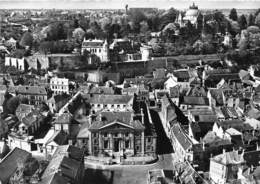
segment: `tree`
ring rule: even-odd
[[[82,42],[82,39],[83,41],[85,34],[85,32],[82,28],[78,27],[80,28],[76,28],[72,33],[73,38],[77,41],[75,42]]]
[[[248,24],[247,25],[248,27],[254,25],[255,21],[254,19],[256,18],[251,14],[250,14],[248,18],[248,22],[247,20]]]
[[[245,16],[243,13],[238,19],[238,23],[241,30],[246,29],[247,25],[247,21]]]
[[[255,20],[255,24],[259,27],[260,27],[260,13],[256,16]]]
[[[231,10],[229,16],[230,19],[234,21],[237,21],[238,17],[237,12],[235,8],[234,8],[232,9]]]
[[[26,47],[28,46],[31,47],[33,43],[33,38],[30,32],[25,32],[22,37],[19,44],[21,45],[19,46]]]
[[[160,29],[161,29],[166,25],[175,21],[177,17],[178,13],[179,14],[178,10],[174,9],[175,8],[171,8],[167,11],[168,12],[161,17],[160,25]]]

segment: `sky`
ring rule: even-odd
[[[47,9],[45,8],[52,9],[52,8],[59,9],[123,9],[127,3],[129,8],[134,7],[152,7],[166,9],[173,7],[177,9],[186,9],[194,2],[198,5],[200,9],[228,9],[232,8],[243,9],[255,9],[260,8],[260,0],[192,0],[134,0],[0,0],[0,9]]]

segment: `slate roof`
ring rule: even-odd
[[[104,126],[111,124],[111,125],[115,123],[115,124],[118,123],[123,124],[129,126],[135,130],[144,130],[145,128],[139,120],[133,120],[132,116],[132,112],[112,112],[106,111],[108,112],[101,112],[102,119],[101,121],[97,119],[96,121],[92,122],[92,123],[89,128],[90,131],[94,130],[98,130]]]
[[[203,97],[189,96],[185,96],[184,95],[182,104],[191,105],[209,105],[209,99],[207,97]]]
[[[243,154],[239,154],[238,151],[232,151],[230,152],[226,152],[222,154],[216,156],[211,159],[215,161],[215,162],[223,164],[224,165],[233,164],[237,165],[236,164],[244,163],[245,161],[243,157]]]
[[[60,173],[53,173],[49,175],[47,176],[49,177],[45,177],[41,179],[38,183],[39,184],[54,184],[69,183],[70,181],[70,180],[60,175]]]
[[[91,94],[109,94],[111,95],[115,93],[113,88],[112,87],[100,86],[98,87],[94,87],[90,88],[88,93]]]
[[[84,156],[84,150],[74,146],[70,145],[63,145],[59,146],[56,150],[54,154],[57,155],[64,155],[69,158],[79,161],[83,161],[82,160]]]
[[[32,126],[35,122],[37,122],[38,119],[37,116],[31,113],[21,119],[21,122],[27,126],[28,127]]]
[[[62,145],[66,144],[68,137],[68,135],[63,131],[58,131],[54,132],[53,136],[45,143],[47,144],[51,143],[53,141],[58,145]]]
[[[89,103],[96,104],[127,104],[131,102],[133,102],[133,98],[134,98],[133,96],[125,95],[105,95],[101,94],[103,95],[94,95],[89,99]]]
[[[56,124],[70,124],[72,120],[72,114],[68,112],[64,112],[64,113],[57,117],[57,119],[53,122]]]
[[[88,47],[93,48],[97,47],[98,48],[103,47],[104,41],[102,40],[84,40],[82,43],[82,47]]]
[[[221,89],[211,89],[209,90],[212,97],[212,98],[216,100],[216,105],[220,106],[224,105],[224,97],[223,93]]]
[[[224,120],[226,121],[222,121],[218,122],[218,126],[219,125],[225,130],[229,129],[230,128],[234,128],[239,131],[252,130],[253,128],[253,127],[246,123],[245,124],[243,120]]]
[[[90,123],[89,121],[86,121],[80,128],[79,132],[77,136],[77,138],[88,138],[89,131]]]
[[[31,154],[28,152],[19,148],[15,148],[10,152],[1,160],[0,165],[0,182],[4,183],[8,183],[10,178],[15,172],[18,166],[18,162],[25,163],[30,156],[31,158]]]
[[[190,139],[188,137],[184,132],[182,128],[180,127],[179,123],[174,123],[176,124],[173,124],[172,128],[172,132],[175,137],[176,137],[176,141],[178,141],[184,150],[186,150],[192,147],[192,143]]]
[[[47,92],[45,88],[40,86],[10,86],[8,89],[9,92],[13,93],[17,92],[18,94],[22,94],[37,95],[47,95]]]

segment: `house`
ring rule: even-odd
[[[243,166],[245,163],[244,156],[244,152],[240,153],[237,151],[225,152],[225,150],[223,150],[223,153],[214,157],[210,159],[210,169],[209,173],[210,181],[211,179],[214,183],[223,184],[224,184],[230,181],[237,179],[237,174],[239,167]]]
[[[89,128],[91,124],[90,124],[92,120],[92,116],[89,116],[87,120],[84,124],[82,124],[79,130],[77,137],[77,146],[81,148],[84,147],[88,153],[89,149],[88,151],[89,145],[89,141],[90,133]]]
[[[17,108],[15,112],[15,114],[19,121],[23,120],[21,119],[25,117],[34,110],[34,106],[32,105],[24,104],[20,104]]]
[[[174,174],[172,170],[155,169],[151,170],[149,170],[148,173],[148,177],[147,184],[158,184],[156,183],[161,184],[163,183],[168,184],[173,184]]]
[[[73,118],[72,114],[68,112],[64,112],[63,114],[59,115],[55,121],[53,123],[55,132],[56,131],[62,131],[68,134],[69,144],[74,144],[76,141],[76,137],[78,133],[80,128],[79,123],[75,120]]]
[[[173,76],[172,76],[168,77],[168,78],[164,83],[164,87],[165,89],[169,89],[177,86],[178,85],[177,78]]]
[[[82,56],[87,50],[87,52],[96,56],[99,58],[100,62],[108,62],[109,60],[109,52],[107,40],[103,41],[104,40],[96,40],[98,39],[90,40],[86,40],[85,37],[82,43],[81,52]],[[91,60],[89,64],[92,64]]]
[[[128,61],[128,59],[132,60],[135,58],[130,58],[127,56],[132,56],[137,53],[135,52],[132,44],[130,40],[126,39],[114,39],[112,43],[109,46],[109,51],[110,61],[117,62],[121,62]],[[139,52],[138,55],[140,55]],[[140,58],[141,60],[141,57]]]
[[[19,133],[29,135],[33,135],[40,130],[41,127],[44,121],[44,119],[43,115],[36,111],[34,111],[25,116],[26,117],[21,118],[21,122],[19,123],[18,128]]]
[[[226,104],[224,94],[222,90],[220,89],[209,89],[208,92],[207,96],[209,100],[211,106],[214,107],[218,107],[222,106]]]
[[[0,85],[0,113],[3,112],[3,105],[5,98],[5,96],[7,89],[5,85]]]
[[[191,109],[211,109],[209,102],[209,99],[206,97],[200,96],[196,97],[198,96],[182,96],[184,97],[180,99],[180,108],[183,112],[186,116],[187,115],[187,111]]]
[[[161,111],[159,113],[160,117],[162,121],[162,123],[164,130],[169,138],[171,138],[171,130],[172,124],[176,122],[177,116],[175,112],[175,108],[172,103],[170,99],[165,95],[164,95],[162,99],[161,106]]]
[[[52,97],[47,100],[47,104],[52,114],[53,113],[59,112],[59,111],[71,98],[69,94],[68,96],[65,92],[64,94],[52,95]]]
[[[12,88],[9,88],[8,91],[9,92],[14,95],[19,95],[28,99],[30,105],[38,105],[42,103],[47,101],[47,92],[45,88],[40,86],[12,86]]]
[[[73,146],[68,145],[58,146],[52,157],[47,167],[43,173],[39,182],[39,184],[62,183],[76,183],[81,184],[83,183],[84,173],[84,150]]]
[[[191,140],[181,127],[179,123],[174,123],[171,128],[171,139],[172,145],[177,156],[179,160],[183,162],[183,161],[187,160],[188,161],[192,161],[193,159],[193,152],[192,150],[193,144]]]
[[[49,140],[43,145],[43,149],[45,152],[47,158],[50,154],[50,156],[54,154],[58,146],[66,145],[68,140],[68,134],[63,131],[59,130],[61,131],[54,131],[53,135],[49,138]]]
[[[51,90],[55,93],[53,94],[61,94],[66,93],[64,94],[69,94],[69,79],[63,78],[54,77],[50,79],[50,86]]]
[[[102,95],[96,94],[98,95],[94,95],[87,101],[89,102],[91,106],[93,111],[98,112],[96,111],[107,109],[105,110],[114,111],[132,111],[133,109],[134,96],[124,95],[108,95],[100,94]]]
[[[8,184],[10,179],[15,173],[20,164],[24,164],[31,158],[31,154],[28,152],[19,148],[15,148],[12,150],[1,160],[0,165],[0,183],[3,184]]]
[[[172,74],[176,79],[177,77],[177,81],[178,85],[180,85],[181,88],[189,88],[190,86],[191,81],[196,77],[197,77],[197,72],[195,70],[187,69],[181,69],[179,70],[175,70]],[[168,76],[170,76],[169,74]]]

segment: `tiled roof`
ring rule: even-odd
[[[134,97],[133,96],[125,95],[105,95],[101,94],[103,95],[94,95],[89,99],[89,103],[98,104],[127,104],[131,102],[132,102]]]

